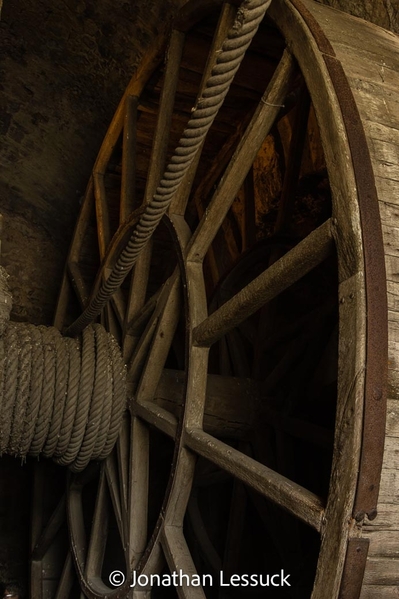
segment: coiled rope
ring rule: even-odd
[[[20,457],[41,455],[54,458],[60,464],[67,465],[75,472],[83,470],[90,460],[103,459],[111,452],[116,441],[126,405],[125,368],[119,347],[113,337],[98,323],[85,328],[82,336],[75,339],[63,338],[56,328],[17,323],[8,323],[1,338],[0,423],[0,455],[5,453]]]
[[[127,244],[121,253],[111,273],[79,318],[67,329],[66,334],[73,337],[95,319],[112,295],[121,285],[168,208],[217,114],[222,104],[246,51],[256,32],[272,0],[245,0],[237,12],[235,21],[225,40],[201,95],[197,100],[193,113],[152,199],[141,216]]]

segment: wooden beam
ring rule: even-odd
[[[172,413],[150,401],[142,401],[141,403],[133,402],[132,408],[132,412],[146,422],[165,434],[174,439],[176,438],[177,424],[177,418]]]
[[[197,572],[188,547],[184,537],[182,528],[174,526],[165,526],[161,540],[162,545],[167,562],[171,572],[182,572],[192,578]],[[184,578],[181,585],[179,584],[176,589],[179,599],[207,599],[202,586],[198,587],[188,584]]]
[[[214,463],[266,497],[291,513],[320,532],[324,513],[324,503],[318,496],[246,455],[199,429],[186,430],[184,439],[187,446],[196,453]]]
[[[195,545],[201,550],[201,556],[214,572],[218,572],[223,569],[221,560],[208,534],[198,503],[198,492],[197,488],[194,488],[191,493],[187,508],[188,521],[195,539]]]
[[[38,561],[42,560],[44,556],[64,522],[66,518],[66,502],[65,495],[63,495],[58,503],[47,524],[34,548],[32,556],[32,561]]]
[[[294,60],[289,52],[285,51],[281,60],[241,140],[213,197],[206,213],[201,220],[191,241],[188,256],[188,261],[202,262],[233,201],[242,185],[264,140],[267,136],[280,110],[290,86],[295,69]]]
[[[124,317],[123,328],[123,355],[126,362],[130,361],[131,356],[134,349],[139,341],[139,337],[129,330],[130,322],[138,320],[138,316],[143,308],[148,308],[144,318],[147,318],[150,313],[151,307],[155,308],[156,303],[145,302],[152,255],[152,239],[146,245],[138,258],[131,276],[127,305]],[[150,304],[150,312],[148,310]]]
[[[85,280],[80,271],[79,264],[73,260],[67,262],[67,270],[72,286],[75,291],[77,297],[82,309],[86,308],[88,298],[90,294],[87,288]]]
[[[193,330],[194,343],[199,346],[209,346],[243,321],[322,262],[332,253],[334,245],[331,223],[330,219],[311,233],[301,242],[246,286],[232,298],[207,318]]]
[[[144,197],[144,203],[147,204],[152,200],[164,171],[169,139],[169,134],[171,127],[175,95],[180,71],[180,63],[185,36],[181,31],[173,30],[167,54],[167,61],[159,106],[157,123],[154,135],[150,164]]]
[[[118,438],[116,448],[117,454],[118,470],[120,485],[120,493],[122,500],[122,509],[127,513],[128,508],[129,484],[129,470],[130,448],[130,420],[128,412],[126,412],[123,418],[122,424]]]
[[[202,74],[201,82],[198,90],[197,97],[200,97],[205,87],[206,82],[209,77],[216,62],[217,56],[220,51],[224,41],[234,21],[236,9],[225,1],[222,7],[217,27],[212,40],[212,45],[209,51],[206,65]],[[196,155],[172,201],[169,211],[171,213],[183,215],[185,211],[200,159],[203,146],[205,139],[198,149]]]
[[[105,472],[103,467],[100,475],[93,518],[90,532],[90,536],[85,567],[85,575],[89,581],[92,577],[100,577],[102,568],[105,551],[108,532],[109,503],[107,493]]]
[[[111,238],[109,215],[104,180],[104,175],[95,172],[93,173],[94,189],[96,213],[97,225],[98,240],[100,259],[102,261],[106,254]]]
[[[137,123],[138,96],[127,95],[126,99],[125,118],[124,122],[123,135],[122,172],[121,183],[120,216],[119,220],[120,224],[124,222],[135,209],[136,185],[136,155],[137,135],[136,131]]]
[[[127,524],[123,516],[122,506],[120,494],[120,488],[118,478],[118,471],[114,461],[114,454],[112,454],[105,460],[105,473],[109,491],[118,528],[123,547],[126,548],[126,537],[127,533],[126,528]]]
[[[57,589],[54,599],[63,599],[70,596],[70,593],[72,589],[75,575],[72,559],[70,551],[69,550],[67,555]],[[38,597],[38,595],[34,595],[32,596]]]
[[[209,374],[207,381],[206,402],[205,406],[204,427],[208,432],[219,437],[238,438],[245,437],[251,429],[254,420],[255,408],[259,398],[259,386],[254,380]],[[176,417],[180,416],[184,399],[185,381],[186,375],[184,371],[164,369],[155,393],[154,399],[157,409],[162,408]]]
[[[302,161],[304,145],[306,140],[307,128],[310,106],[310,97],[305,85],[303,85],[296,109],[295,116],[289,150],[289,154],[286,163],[286,167],[275,229],[275,233],[279,233],[288,226],[294,209],[295,193],[299,179]]]
[[[128,522],[129,562],[130,569],[136,568],[137,564],[141,557],[145,549],[147,541],[148,509],[149,465],[149,431],[147,425],[134,415],[132,415],[131,434],[130,475],[129,502]]]

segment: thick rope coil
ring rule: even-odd
[[[94,455],[99,458],[101,457],[106,443],[110,426],[113,406],[111,401],[104,400],[99,434],[97,436],[96,443],[93,450]],[[104,392],[105,397],[112,397],[113,391],[113,385],[112,358],[109,350],[106,355],[106,376]]]
[[[67,389],[67,394],[63,419],[56,449],[54,454],[56,458],[61,458],[66,452],[70,442],[78,401],[80,373],[81,371],[81,341],[79,337],[76,339],[70,339],[68,344],[69,350],[69,371]]]
[[[42,334],[42,327],[32,327],[31,331],[32,335],[31,341],[32,351],[31,383],[29,400],[26,411],[23,431],[21,436],[20,455],[27,455],[33,439],[37,419],[40,407],[43,382],[44,362],[44,346]]]
[[[31,446],[29,450],[29,455],[38,456],[41,452],[45,444],[50,426],[50,422],[53,411],[53,401],[55,385],[56,357],[55,343],[52,335],[51,330],[43,327],[42,334],[43,334],[44,364],[42,390],[40,406],[35,428],[34,435]],[[24,327],[13,323],[8,326],[16,328],[16,331],[21,335]]]
[[[116,399],[112,407],[112,412],[105,445],[99,457],[100,459],[104,459],[110,452],[115,443],[119,433],[122,422],[123,413],[122,406],[122,395],[123,375],[122,371],[125,367],[119,358],[119,347],[112,336],[108,336],[108,347],[110,352],[112,363],[112,372],[113,394]]]
[[[95,369],[95,362],[94,331],[92,327],[89,327],[83,331],[82,363],[80,376],[79,391],[79,399],[72,430],[72,434],[67,451],[59,460],[59,464],[70,464],[76,459],[83,441],[90,405],[94,383]]]
[[[19,444],[22,432],[28,400],[30,388],[31,368],[31,357],[32,359],[30,327],[29,324],[23,332],[19,352],[18,377],[16,399],[14,406],[12,418],[12,424],[9,445],[11,452],[18,453],[19,449]]]
[[[69,364],[67,345],[59,335],[55,334],[55,329],[50,329],[53,333],[55,345],[56,364],[55,381],[53,409],[50,421],[50,426],[42,454],[46,457],[53,456],[58,440],[64,412],[67,388],[66,388]]]
[[[57,329],[18,323],[9,323],[0,339],[1,350],[0,361],[1,374],[0,387],[0,454],[5,453],[20,457],[41,455],[54,458],[58,463],[70,466],[74,472],[82,470],[90,460],[106,457],[112,450],[117,438],[126,404],[125,367],[118,344],[99,324],[87,327],[80,339],[63,338]]]
[[[216,63],[193,110],[192,115],[155,193],[138,222],[127,244],[121,253],[107,280],[103,284],[84,312],[80,316],[65,333],[73,337],[85,328],[98,314],[129,273],[169,206],[215,118],[219,109],[222,104],[246,51],[256,32],[272,0],[245,0],[238,11],[233,26],[229,32],[216,59]]]
[[[13,411],[16,399],[17,384],[19,351],[16,333],[14,329],[7,327],[4,334],[3,339],[5,351],[4,352],[4,358],[2,368],[3,377],[2,388],[2,412],[0,420],[0,453],[4,452],[8,446],[11,431]]]
[[[73,471],[79,471],[85,468],[93,455],[97,437],[99,430],[103,408],[103,404],[99,402],[90,401],[89,412],[84,433],[84,437],[80,447],[79,454],[71,467]],[[107,364],[107,337],[103,328],[99,325],[94,325],[96,358],[95,363],[96,365],[95,370],[94,383],[92,389],[92,393],[93,397],[102,392],[106,388]]]

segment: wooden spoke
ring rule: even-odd
[[[97,172],[104,173],[113,150],[121,133],[126,112],[126,108],[125,104],[127,96],[140,96],[145,83],[159,63],[160,59],[160,49],[164,47],[166,40],[161,36],[157,43],[153,44],[147,54],[145,59],[140,65],[129,84],[119,105],[112,121],[106,137],[101,147],[94,169]]]
[[[91,176],[89,181],[82,204],[78,222],[74,234],[73,240],[67,261],[78,262],[80,253],[84,242],[84,238],[86,233],[92,211],[93,211],[95,204],[95,192],[93,176]]]
[[[262,407],[262,414],[267,422],[273,425],[274,428],[285,432],[293,437],[303,439],[317,446],[327,448],[331,448],[333,444],[333,432],[326,428],[299,418],[292,417],[284,415],[266,405],[267,406]]]
[[[159,293],[149,300],[148,305],[143,307],[142,313],[137,314],[137,320],[141,320],[155,302],[155,308],[151,317],[147,323],[145,330],[136,346],[128,368],[128,376],[130,380],[137,380],[141,373],[148,351],[151,346],[153,355],[157,354],[157,359],[145,365],[137,395],[143,398],[144,389],[150,379],[151,389],[155,389],[158,382],[156,372],[160,373],[169,351],[179,318],[179,311],[177,307],[181,301],[179,272],[177,268],[162,287]],[[138,280],[147,283],[150,261],[150,249],[149,254],[143,257],[143,262],[137,274]],[[140,294],[132,305],[132,312],[138,310],[142,304],[144,296]],[[128,323],[124,330],[132,330]]]
[[[105,325],[108,331],[111,332],[115,339],[120,340],[120,330],[115,312],[111,303],[109,303],[105,309],[105,316],[104,314]]]
[[[104,175],[96,172],[93,175],[95,200],[97,224],[98,240],[99,251],[101,261],[105,257],[107,248],[111,239],[111,235],[108,209],[104,179]]]
[[[57,589],[54,599],[63,599],[69,596],[72,589],[75,575],[71,553],[68,552],[64,565]]]
[[[132,408],[133,412],[143,420],[150,424],[173,439],[176,437],[177,425],[177,418],[167,410],[158,406],[154,405],[154,403],[149,401],[141,401],[139,402],[135,402]]]
[[[205,202],[205,200],[208,196],[224,171],[234,152],[238,143],[242,136],[249,121],[250,115],[247,117],[228,138],[218,153],[205,177],[198,186],[193,194],[192,200],[196,207],[199,218],[202,218],[207,208]],[[221,273],[218,263],[218,254],[217,249],[211,246],[207,255],[210,270],[214,285],[218,280]],[[235,259],[238,253],[235,241],[232,235],[231,228],[224,220],[222,224],[223,233],[229,241],[230,251],[231,256]]]
[[[127,533],[126,528],[126,523],[123,517],[123,509],[120,492],[120,486],[118,478],[118,469],[113,454],[105,461],[105,470],[106,478],[117,524],[119,531],[120,537],[122,540],[123,546],[126,547],[126,537]]]
[[[128,369],[128,381],[137,381],[149,350],[150,346],[158,324],[158,316],[150,320],[143,335],[140,339],[139,343],[136,347],[130,362]]]
[[[163,286],[161,286],[151,297],[143,306],[137,313],[136,315],[128,320],[125,328],[128,334],[135,336],[139,335],[142,331],[145,325],[148,321],[149,316],[151,315],[155,308],[162,292]]]
[[[232,367],[229,352],[227,340],[225,337],[220,340],[219,351],[219,362],[220,372],[226,375],[232,375]]]
[[[126,309],[124,296],[121,289],[117,289],[113,295],[111,299],[112,306],[113,306],[116,317],[119,324],[122,327],[123,322]]]
[[[120,484],[120,495],[121,495],[123,504],[122,509],[126,512],[128,508],[129,486],[129,470],[128,472],[130,453],[130,433],[129,418],[125,414],[121,428],[120,434],[118,438],[116,449],[117,453],[118,472]]]
[[[120,217],[120,223],[124,222],[137,206],[136,201],[136,150],[137,140],[136,136],[137,120],[138,96],[127,95],[126,100],[126,108],[123,131],[122,177],[121,182]]]
[[[219,151],[215,159],[212,163],[208,171],[197,187],[193,192],[193,196],[192,200],[196,207],[199,216],[201,219],[206,209],[204,200],[210,193],[230,161],[239,141],[243,135],[250,119],[250,115],[248,115],[243,122],[238,125],[237,129],[232,132]]]
[[[206,80],[210,74],[215,63],[217,55],[220,50],[227,33],[233,23],[236,10],[231,4],[224,3],[215,33],[213,37],[212,44],[207,60],[198,91],[198,95],[202,94]],[[202,145],[198,150],[196,155],[182,183],[173,200],[169,210],[170,214],[176,214],[183,215],[186,209],[195,176],[201,156]],[[197,198],[196,205],[200,203]]]
[[[184,599],[206,599],[204,591],[201,587],[190,585],[186,580],[193,580],[193,575],[197,574],[195,567],[193,562],[183,534],[182,529],[172,526],[166,526],[164,529],[162,544],[166,559],[168,563],[169,567],[172,572],[177,572],[181,571],[188,576],[182,580],[182,584],[176,587],[179,598]]]
[[[263,344],[263,350],[266,351],[277,348],[289,339],[295,337],[302,330],[306,331],[312,321],[316,321],[321,324],[324,318],[331,316],[337,304],[337,298],[332,298],[327,300],[327,302],[321,306],[319,306],[286,325],[281,327],[274,333],[270,334]]]
[[[227,341],[232,363],[233,367],[233,371],[235,375],[243,378],[250,376],[250,367],[248,357],[242,345],[240,335],[237,330],[234,329],[227,334]]]
[[[275,232],[279,232],[285,228],[289,222],[294,208],[295,192],[298,182],[301,166],[304,146],[306,138],[309,112],[310,108],[310,97],[306,86],[302,86],[300,98],[296,108],[293,131],[289,149],[289,153],[280,201],[279,210],[275,227]]]
[[[67,264],[67,268],[70,279],[82,309],[86,306],[89,296],[89,292],[86,286],[85,281],[80,271],[79,264],[70,260]]]
[[[58,330],[62,330],[65,320],[68,307],[73,296],[75,291],[72,286],[68,272],[67,273],[68,264],[66,264],[65,270],[62,281],[57,305],[57,309],[53,320],[53,324]]]
[[[259,387],[249,379],[242,379],[217,375],[208,375],[208,379],[204,420],[204,426],[208,432],[219,437],[236,438],[245,438],[251,428],[256,401],[259,399]],[[181,411],[184,394],[185,372],[164,370],[152,401],[139,400],[132,405],[133,412],[169,436],[175,437],[177,418],[181,415]],[[315,427],[313,436],[318,439],[324,438],[324,432]],[[278,415],[270,416],[270,419],[279,423]],[[295,418],[289,427],[289,431],[295,429]],[[265,417],[269,417],[268,411]],[[313,431],[309,424],[308,428]]]
[[[177,270],[171,277],[164,291],[166,296],[164,307],[157,323],[156,330],[152,340],[150,352],[151,359],[147,361],[136,392],[138,401],[144,401],[152,399],[159,382],[162,372],[176,329],[180,315],[181,296],[180,291],[180,281]]]
[[[245,488],[238,480],[234,480],[230,509],[228,528],[222,567],[219,571],[223,571],[227,580],[239,571],[239,560],[243,535],[245,527],[246,507],[247,498]],[[219,599],[227,598],[226,588],[221,588],[219,594]]]
[[[64,493],[61,498],[40,537],[33,550],[32,556],[32,560],[37,561],[41,560],[54,540],[60,528],[64,522],[66,517],[65,506],[66,508],[66,498]]]
[[[282,105],[292,79],[294,70],[294,64],[290,53],[286,51],[254,114],[253,118],[248,126],[216,192],[207,211],[206,218],[202,219],[192,239],[188,256],[188,260],[201,262],[223,221],[234,199],[242,185],[265,138],[268,134]]]
[[[85,575],[90,578],[101,577],[101,570],[104,558],[108,529],[108,517],[109,513],[108,506],[107,485],[106,481],[105,470],[102,469],[98,486],[96,501],[91,529],[87,555],[85,566]]]
[[[245,207],[243,231],[242,230],[243,241],[242,245],[244,250],[252,246],[256,241],[256,212],[255,203],[254,180],[254,171],[252,166],[245,179],[244,184]]]
[[[180,285],[178,269],[171,276],[155,295],[144,305],[145,297],[151,262],[152,252],[149,246],[138,261],[132,280],[128,307],[125,317],[125,344],[128,334],[136,336],[141,327],[141,321],[151,315],[137,343],[130,363],[129,374],[140,378],[131,407],[132,415],[129,504],[129,563],[131,568],[136,568],[146,547],[147,540],[149,465],[149,436],[148,423],[174,439],[177,433],[177,420],[173,415],[152,403],[152,395],[158,383],[164,363],[169,352],[179,317]],[[149,362],[147,357],[150,353],[154,358]],[[138,596],[139,591],[135,590],[133,595]]]
[[[158,296],[154,300],[150,301],[145,304],[145,299],[151,262],[152,250],[152,244],[150,241],[143,251],[136,264],[132,275],[127,306],[125,313],[123,325],[123,352],[125,361],[128,362],[131,357],[132,352],[139,338],[131,333],[129,324],[133,319],[136,323],[136,326],[139,326],[138,319],[138,315],[141,309],[146,305],[146,310],[144,315],[144,319],[153,305],[155,308],[155,302]]]
[[[94,207],[94,191],[93,178],[91,177],[88,184],[83,201],[79,218],[74,234],[73,240],[66,264],[63,279],[54,319],[54,326],[60,330],[62,330],[64,324],[70,293],[70,274],[69,265],[78,264],[79,256],[87,229],[91,213]],[[78,298],[83,300],[85,295],[84,291]],[[83,285],[74,291],[77,292],[84,289]]]
[[[70,520],[70,527],[74,534],[74,544],[72,548],[74,556],[74,561],[79,565],[81,570],[84,571],[87,551],[87,545],[86,532],[81,504],[80,503],[81,498],[80,494],[81,490],[81,486],[74,485],[71,493],[71,488],[68,498],[68,516]]]
[[[259,400],[259,388],[256,382],[249,379],[209,374],[207,380],[204,419],[204,428],[210,433],[218,437],[233,438],[242,438],[249,433],[252,423],[256,405]],[[154,399],[157,408],[164,408],[168,413],[180,418],[184,399],[184,388],[187,374],[183,371],[164,369],[160,380],[155,392]],[[149,404],[140,402],[144,406]]]
[[[131,569],[135,569],[145,549],[147,540],[148,504],[149,464],[149,434],[148,427],[134,415],[132,416],[131,437],[132,441],[131,446],[130,467],[129,510],[129,563]]]
[[[41,508],[43,504],[44,488],[44,478],[43,463],[36,463],[34,466],[34,474],[32,494],[32,521],[30,545],[31,551],[33,552],[40,538],[43,525],[43,510]],[[31,575],[30,592],[41,599],[42,595],[42,582],[41,573],[42,565],[40,561],[35,560],[31,560]]]
[[[186,434],[186,440],[187,446],[198,454],[234,475],[266,497],[282,505],[288,511],[317,530],[321,530],[324,511],[324,506],[322,500],[314,494],[235,449],[216,439],[201,430],[189,430]]]
[[[327,221],[312,233],[278,261],[269,267],[266,271],[245,287],[233,298],[227,302],[196,328],[194,332],[195,344],[205,346],[213,343],[256,311],[263,305],[275,297],[326,259],[332,252],[334,246],[330,220]]]
[[[293,341],[281,360],[275,366],[262,383],[262,391],[266,396],[272,394],[276,387],[287,375],[303,353],[309,340],[309,335],[303,334],[302,336],[298,337]]]
[[[213,36],[212,43],[203,73],[200,88],[201,93],[205,83],[215,64],[217,55],[220,51],[224,40],[233,24],[237,9],[232,3],[224,2],[222,7],[217,25]]]
[[[292,545],[288,547],[281,532],[286,529],[288,523],[292,525],[292,517],[289,523],[285,522],[287,514],[281,510],[275,505],[268,502],[259,494],[249,487],[247,487],[247,492],[249,500],[254,507],[268,535],[271,540],[276,551],[283,563],[291,565],[290,571],[294,572],[296,568],[300,567],[298,561],[299,555],[293,551]]]
[[[187,513],[192,531],[201,551],[202,558],[207,562],[214,572],[220,572],[223,568],[222,561],[208,535],[201,514],[198,503],[198,496],[197,489],[193,488],[187,508]]]
[[[175,94],[178,81],[180,63],[185,36],[179,31],[173,30],[167,56],[167,62],[165,70],[164,83],[162,90],[159,108],[157,124],[154,137],[150,165],[144,197],[144,203],[146,204],[152,199],[164,170],[169,139],[169,133],[171,126]]]

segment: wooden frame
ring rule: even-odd
[[[368,539],[379,537],[372,527],[382,456],[384,405],[379,403],[375,444],[368,431],[370,371],[374,371],[373,386],[380,391],[384,389],[384,368],[378,368],[386,358],[384,342],[378,359],[371,355],[376,321],[380,332],[386,330],[386,318],[383,258],[393,234],[387,219],[384,241],[378,231],[378,221],[371,229],[364,218],[362,176],[374,181],[373,164],[381,161],[379,137],[388,133],[371,120],[372,107],[365,102],[362,66],[354,67],[354,54],[360,43],[360,36],[349,39],[344,29],[355,22],[315,3],[284,0],[274,5],[269,13],[289,45],[239,138],[234,132],[217,155],[224,168],[211,170],[200,188],[216,186],[205,210],[198,188],[189,200],[200,152],[164,219],[175,249],[177,267],[150,298],[147,293],[154,256],[149,244],[135,265],[125,306],[123,294],[114,298],[103,317],[120,338],[129,367],[131,391],[131,423],[125,422],[116,453],[101,467],[92,531],[88,546],[80,533],[84,530],[79,482],[70,482],[69,507],[72,552],[84,597],[126,597],[128,581],[114,592],[100,579],[106,540],[101,530],[108,504],[112,505],[125,555],[127,572],[133,569],[144,575],[160,572],[166,563],[170,569],[197,573],[183,529],[195,475],[196,456],[200,456],[242,482],[235,485],[232,514],[237,513],[242,487],[250,494],[256,491],[317,531],[322,539],[311,599],[344,596],[368,598],[376,584],[376,571],[384,559],[377,551],[367,560]],[[208,401],[216,381],[208,371],[210,347],[221,338],[228,353],[228,334],[266,304],[333,254],[337,254],[339,314],[338,381],[334,446],[328,498],[322,498],[245,453],[243,444],[236,449],[220,438],[236,423],[234,401],[228,417]],[[244,185],[249,190],[252,165],[298,75],[298,65],[304,81],[291,143],[276,231],[284,230],[294,207],[290,200],[299,178],[311,101],[320,130],[332,196],[332,216],[283,256],[278,249],[270,253],[268,268],[220,307],[208,315],[207,283],[204,273],[210,268],[214,282],[220,277],[220,257],[215,249],[221,229],[228,245],[233,238],[225,223],[233,201]],[[84,278],[79,269],[79,256],[89,223],[89,216],[95,204],[100,262],[111,265],[119,243],[136,218],[129,216],[136,207],[134,155],[137,150],[136,130],[141,93],[160,56],[158,46],[146,59],[125,94],[96,162],[69,256],[55,322],[61,329],[67,313],[68,297],[74,290],[80,303],[85,306],[88,295]],[[181,21],[173,33],[169,49],[149,171],[141,209],[145,207],[155,190],[168,154],[168,136],[164,134],[171,126],[186,28]],[[174,440],[175,451],[170,478],[161,512],[149,542],[147,536],[149,480],[149,425]],[[104,181],[108,164],[123,128],[122,177],[118,229],[112,238]],[[182,310],[187,320],[185,351],[186,375],[176,374],[180,389],[177,395],[165,391],[165,365],[170,348],[175,341]],[[204,72],[210,71],[222,39],[235,13],[234,5],[224,5]],[[374,489],[370,495],[363,490],[359,472],[364,465],[368,444],[379,452],[371,475]],[[203,588],[178,587],[178,597],[206,597]],[[377,189],[381,199],[394,185],[393,181],[377,174]],[[68,554],[56,597],[71,578],[71,558]],[[350,566],[356,543],[362,548],[357,566],[360,573],[353,581]],[[371,151],[368,173],[360,173],[356,156]],[[254,216],[247,207],[245,240],[253,238]],[[378,285],[373,286],[369,254],[377,255]],[[230,376],[226,385],[251,386],[253,397],[259,393],[253,384]],[[192,234],[185,219],[192,217],[192,200],[200,220]],[[253,428],[251,413],[247,413],[237,435],[242,443],[242,431]],[[382,513],[396,514],[395,508],[387,501],[384,480]],[[380,33],[373,52],[395,42]],[[130,591],[134,599],[150,596],[150,591],[137,588]],[[392,205],[380,199],[380,211],[392,217]],[[323,432],[313,427],[314,437],[326,442]],[[350,112],[355,105],[351,88],[360,107],[360,114]],[[365,136],[361,120],[365,114],[369,120]],[[182,13],[191,25],[192,15],[187,7]],[[396,439],[396,425],[391,423],[392,439]],[[350,127],[355,117],[358,129],[355,133]],[[391,526],[381,524],[384,535]],[[395,259],[389,252],[388,266]],[[395,578],[388,574],[390,588]],[[285,419],[280,428],[290,427]],[[202,545],[211,547],[206,537]],[[105,265],[100,276],[107,276]],[[241,362],[238,354],[231,361]],[[359,31],[365,26],[356,22]]]

